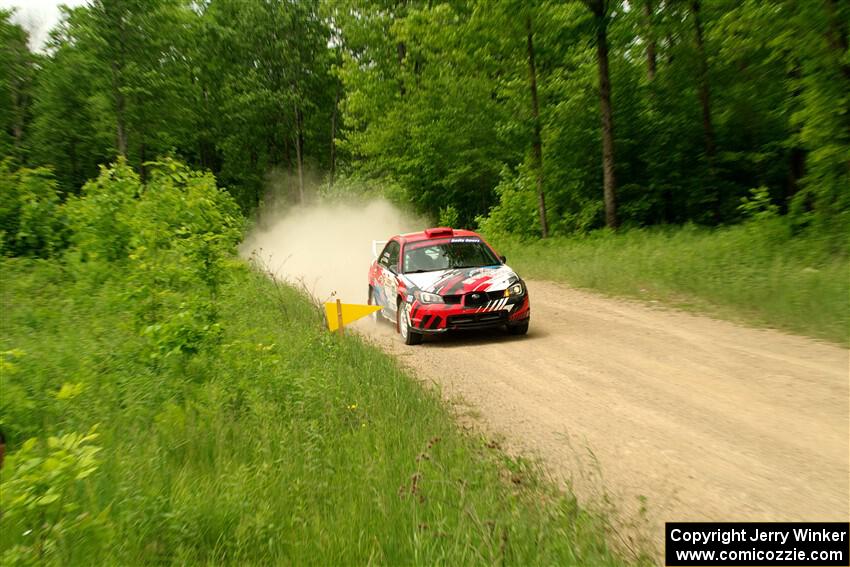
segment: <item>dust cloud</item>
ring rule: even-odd
[[[240,247],[240,255],[247,257],[253,256],[279,279],[302,286],[316,299],[323,302],[335,296],[347,303],[367,303],[368,268],[372,260],[372,240],[387,240],[395,234],[425,229],[425,221],[407,214],[383,199],[373,199],[362,203],[320,202],[290,207],[283,211],[276,207],[271,207],[260,214],[257,224]]]

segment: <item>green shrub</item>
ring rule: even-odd
[[[737,208],[745,217],[755,220],[765,220],[773,218],[777,216],[779,212],[779,207],[772,202],[768,188],[763,186],[756,188],[750,189],[750,196],[741,198],[741,203]]]
[[[441,226],[459,228],[459,211],[453,206],[448,204],[448,206],[440,208],[439,212],[438,225]]]
[[[3,527],[14,534],[17,543],[2,552],[0,560],[4,565],[33,565],[56,561],[68,552],[61,548],[71,545],[74,538],[83,536],[85,531],[96,526],[101,519],[82,508],[75,495],[78,485],[98,469],[97,454],[101,449],[91,443],[98,437],[93,428],[86,435],[73,433],[57,436],[49,436],[44,444],[37,438],[30,438],[12,455],[7,463],[9,474],[3,477],[0,493],[0,508],[3,512]]]
[[[71,242],[73,248],[83,262],[112,262],[126,260],[133,232],[133,223],[136,201],[142,190],[142,185],[138,176],[123,159],[110,167],[101,166],[99,176],[84,185],[79,196],[71,196],[65,205],[66,213],[71,231]]]
[[[133,209],[133,216],[130,224],[135,260],[141,261],[163,251],[174,254],[176,264],[190,272],[212,292],[217,288],[225,259],[231,256],[241,238],[244,220],[234,199],[225,191],[217,187],[213,174],[193,171],[172,159],[150,163],[150,181],[145,185],[141,197]]]
[[[492,235],[514,235],[522,238],[540,236],[540,225],[536,194],[528,176],[520,174],[515,176],[508,168],[503,168],[500,177],[500,182],[495,190],[499,198],[498,204],[491,208],[487,217],[478,217],[476,220],[481,230]]]
[[[7,256],[20,256],[46,258],[56,255],[64,246],[66,237],[65,220],[60,203],[60,192],[55,178],[48,168],[22,168],[12,172],[10,160],[5,160],[0,163],[0,253]]]

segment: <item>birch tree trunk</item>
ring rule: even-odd
[[[607,37],[607,16],[608,8],[605,0],[588,0],[586,4],[594,14],[597,34],[596,42],[599,79],[599,91],[602,143],[603,179],[603,188],[606,226],[615,230],[619,225],[617,209],[614,140],[614,131]]]
[[[707,157],[712,160],[716,152],[715,136],[713,128],[710,91],[708,72],[708,64],[705,50],[701,16],[701,5],[700,0],[691,0],[691,12],[693,17],[696,45],[699,62],[699,97],[701,106],[705,148]]]
[[[645,0],[643,4],[643,12],[645,31],[646,51],[647,73],[647,78],[650,83],[654,81],[656,75],[657,65],[656,44],[655,33],[653,23],[653,0]]]
[[[532,105],[533,125],[532,151],[536,176],[536,182],[538,202],[538,210],[541,228],[541,238],[548,238],[548,225],[546,215],[545,197],[543,183],[542,143],[541,126],[539,111],[539,106],[533,40],[533,33],[531,15],[526,14],[527,49],[530,83],[530,90]]]
[[[296,138],[295,142],[298,180],[299,200],[300,204],[305,202],[304,182],[303,171],[303,115],[296,103],[295,108],[295,116]]]

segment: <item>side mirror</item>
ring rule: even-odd
[[[499,257],[502,263],[506,263],[506,256],[502,255],[499,256]]]

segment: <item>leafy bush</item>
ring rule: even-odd
[[[222,264],[233,252],[242,235],[243,218],[235,201],[227,192],[218,188],[212,174],[193,171],[171,158],[163,161],[151,163],[150,181],[146,184],[139,200],[134,208],[131,225],[134,259],[141,261],[159,252],[172,253],[182,270],[186,268],[209,289],[214,292],[222,275]]]
[[[514,175],[510,169],[503,167],[500,177],[500,181],[495,190],[499,199],[498,204],[491,208],[488,217],[480,217],[476,219],[481,230],[491,235],[515,235],[519,237],[534,237],[540,235],[540,225],[537,206],[537,197],[527,176],[521,175]]]
[[[779,207],[772,202],[768,188],[764,186],[751,189],[748,197],[741,198],[741,203],[737,208],[746,217],[756,220],[766,220],[777,216],[779,212]]]
[[[21,256],[47,258],[55,255],[64,247],[66,235],[64,217],[60,205],[60,193],[55,178],[48,168],[23,168],[13,171],[10,160],[5,160],[0,163],[0,253],[9,256]]]
[[[30,438],[8,459],[9,477],[4,476],[0,493],[0,508],[3,512],[4,529],[14,532],[19,543],[3,551],[0,560],[4,565],[22,564],[27,565],[43,564],[47,560],[54,561],[63,554],[61,547],[69,545],[69,540],[80,536],[82,531],[97,525],[99,518],[82,509],[74,494],[78,484],[96,471],[98,467],[97,454],[101,449],[91,443],[98,437],[93,427],[86,435],[73,433],[57,436],[49,436],[44,444],[37,438]]]
[[[152,348],[151,358],[167,357],[177,355],[195,355],[205,347],[215,346],[220,342],[221,334],[221,325],[217,323],[214,309],[207,301],[203,305],[182,303],[176,312],[170,310],[157,322],[147,326],[141,331],[141,335],[149,340]]]
[[[218,348],[222,337],[215,298],[241,234],[242,218],[231,196],[217,188],[212,175],[195,172],[172,160],[152,163],[150,180],[146,185],[122,159],[85,185],[80,195],[60,207],[53,179],[47,170],[23,170],[13,173],[4,165],[0,172],[3,194],[4,243],[17,255],[53,255],[60,250],[58,220],[65,217],[70,231],[65,274],[55,277],[53,264],[43,266],[35,291],[63,282],[55,292],[62,298],[74,286],[66,274],[72,274],[80,287],[76,293],[101,295],[106,288],[108,316],[134,314],[132,331],[137,338],[131,356],[154,362],[147,367],[157,376],[167,371],[162,362],[177,358],[183,366],[190,358]],[[4,525],[12,526],[11,545],[0,545],[4,563],[29,563],[71,556],[67,541],[97,523],[76,496],[77,485],[98,469],[94,457],[98,449],[89,443],[97,436],[62,432],[90,426],[101,403],[107,406],[124,395],[122,387],[101,383],[97,370],[80,359],[76,346],[56,363],[56,368],[45,368],[38,360],[50,345],[40,345],[37,358],[15,347],[2,352],[2,417],[0,423],[14,438],[30,437],[11,454],[8,469],[2,478]],[[45,330],[68,334],[68,324],[55,328],[50,323],[63,311],[55,307],[49,313],[25,312],[33,333]],[[82,400],[89,410],[81,412],[68,406],[67,399],[85,396],[86,383],[99,395]],[[76,376],[73,382],[56,382],[68,375]],[[83,349],[91,337],[85,336],[79,342]]]
[[[438,225],[441,226],[459,228],[459,214],[457,209],[451,205],[439,209]]]
[[[83,262],[105,261],[112,262],[126,259],[133,231],[132,223],[134,216],[133,207],[142,190],[141,182],[138,176],[124,160],[120,160],[110,167],[101,166],[99,176],[84,185],[79,196],[69,198],[65,208],[71,230],[71,244]]]
[[[98,265],[108,273],[112,264],[122,264],[128,268],[126,297],[134,307],[137,331],[149,341],[152,359],[176,354],[193,355],[204,345],[215,345],[220,332],[215,310],[211,303],[224,276],[224,263],[231,256],[240,237],[243,221],[237,205],[230,195],[217,187],[212,174],[193,171],[173,159],[165,160],[149,163],[150,179],[143,185],[137,174],[122,160],[109,167],[103,167],[98,178],[86,184],[80,196],[70,199],[66,207],[72,230],[70,257],[78,269],[82,264],[84,276],[99,272],[92,267]]]

